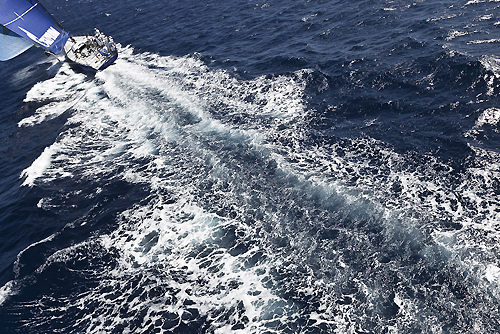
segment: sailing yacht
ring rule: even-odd
[[[76,64],[87,70],[100,71],[112,64],[118,58],[118,52],[115,44],[111,37],[106,36],[96,29],[95,35],[89,36],[71,36],[50,14],[39,1],[31,0],[0,0],[0,60],[3,61],[11,59],[22,53],[34,45],[43,48],[47,54],[53,54],[60,60],[61,55],[72,64]]]

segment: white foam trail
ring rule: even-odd
[[[300,228],[292,228],[296,221],[287,216],[289,207],[256,190],[260,185],[271,193],[274,179],[282,179],[281,199],[293,205],[296,192],[307,199],[314,197],[314,208],[328,210],[338,201],[342,207],[340,214],[375,221],[389,236],[400,231],[422,244],[420,229],[432,227],[434,243],[449,251],[449,259],[468,269],[473,268],[484,292],[497,282],[495,268],[474,261],[470,249],[485,246],[478,253],[487,253],[487,243],[477,239],[466,245],[466,234],[482,229],[493,230],[498,217],[498,199],[486,192],[498,178],[497,155],[477,149],[478,167],[468,169],[456,187],[449,184],[450,167],[431,156],[417,157],[424,162],[413,163],[414,155],[398,154],[382,142],[369,138],[355,138],[315,147],[300,140],[307,136],[303,121],[307,116],[303,95],[308,71],[299,71],[292,76],[262,77],[246,82],[237,80],[224,71],[210,69],[193,57],[164,57],[148,54],[135,54],[127,47],[115,64],[99,74],[91,84],[63,85],[62,96],[86,89],[86,94],[73,106],[67,128],[23,174],[26,186],[76,176],[84,181],[118,179],[146,185],[151,197],[120,214],[116,231],[55,253],[46,263],[63,262],[75,256],[80,247],[87,253],[91,246],[117,255],[118,266],[107,273],[95,272],[102,285],[64,307],[85,307],[97,299],[99,304],[76,323],[88,322],[87,332],[97,331],[108,332],[134,317],[122,315],[121,310],[128,306],[137,314],[147,308],[142,327],[145,332],[155,322],[167,326],[161,312],[189,318],[189,304],[210,321],[212,332],[224,332],[245,322],[245,330],[256,333],[265,331],[273,320],[288,321],[301,313],[276,292],[271,272],[274,267],[286,271],[295,280],[301,266],[306,267],[299,283],[290,285],[294,293],[321,300],[321,307],[308,315],[316,322],[335,326],[339,332],[353,331],[363,316],[354,304],[338,302],[340,297],[355,297],[339,293],[338,286],[357,275],[340,252],[328,248],[329,240],[318,240],[307,225],[317,221],[316,213],[305,208]],[[397,331],[407,323],[418,321],[415,314],[425,318],[433,312],[401,289],[390,300],[399,307],[398,316],[390,330]],[[357,278],[353,283],[367,301],[366,307],[373,311],[378,300],[384,298],[384,288]],[[213,182],[210,196],[218,196],[211,211],[201,207],[198,193],[203,182]],[[249,163],[235,154],[247,154],[256,161],[254,167],[275,163],[276,175],[261,179]],[[363,231],[344,228],[343,233],[361,246],[371,244]],[[274,235],[288,236],[286,252],[272,247],[269,241]],[[439,223],[448,219],[465,227],[451,231],[441,228]],[[234,219],[217,215],[218,206],[228,206],[234,214]],[[434,245],[430,244],[421,251],[421,256],[432,261]],[[309,267],[306,259],[315,258],[314,251],[322,252],[316,268]],[[239,253],[234,247],[248,238],[254,243]],[[145,292],[138,295],[135,287],[127,285],[134,277]],[[224,246],[229,230],[235,232],[234,245]],[[252,210],[260,213],[251,225],[244,222]],[[331,277],[318,284],[318,278],[327,271]],[[33,99],[47,95],[42,91],[33,91]],[[247,265],[259,253],[262,259]],[[133,332],[142,330],[126,327]]]
[[[210,149],[206,138],[220,141],[223,145],[243,143],[264,151],[263,137],[250,122],[247,129],[236,128],[221,121],[207,111],[210,105],[222,103],[235,115],[262,116],[271,127],[288,122],[295,117],[303,117],[302,91],[304,86],[299,74],[297,79],[282,77],[274,79],[258,78],[250,83],[239,83],[223,71],[209,71],[201,62],[191,58],[159,57],[155,55],[133,55],[131,49],[124,49],[116,64],[98,74],[93,82],[87,83],[79,78],[67,80],[66,73],[57,74],[48,85],[39,85],[28,93],[30,102],[49,99],[51,89],[58,90],[57,95],[63,100],[76,92],[86,91],[74,106],[68,120],[69,127],[21,175],[26,178],[24,185],[34,186],[39,182],[48,182],[67,177],[76,177],[93,180],[112,175],[131,182],[149,184],[154,195],[148,204],[123,212],[119,229],[112,233],[56,252],[36,271],[41,272],[50,264],[68,261],[79,248],[93,247],[119,250],[119,268],[101,275],[102,286],[123,285],[115,305],[126,305],[132,291],[122,284],[138,274],[145,273],[157,283],[140,282],[146,290],[173,287],[179,291],[171,296],[178,300],[174,305],[167,303],[164,295],[142,302],[136,298],[132,304],[137,310],[148,307],[147,320],[162,321],[152,311],[176,313],[180,316],[192,312],[182,304],[187,301],[203,317],[213,317],[213,332],[226,332],[236,323],[244,321],[246,331],[259,332],[268,320],[261,320],[264,315],[272,317],[277,302],[283,311],[290,306],[263,283],[263,278],[269,276],[269,262],[263,260],[249,267],[246,263],[266,250],[257,245],[233,256],[234,249],[218,246],[217,240],[226,238],[224,230],[238,229],[237,241],[252,233],[245,224],[209,213],[195,205],[196,184],[192,180],[197,174],[220,164],[219,172],[224,170],[223,163]],[[103,305],[75,322],[89,321],[88,332],[97,330],[107,331],[125,321],[118,309],[108,309],[107,296],[98,289],[75,301],[80,305],[98,299]],[[250,95],[249,87],[254,90],[254,97],[260,106],[239,100],[236,90]],[[64,109],[69,102],[61,101],[38,109],[38,113],[48,116],[52,107]],[[165,204],[164,191],[176,197],[175,204]],[[210,255],[196,255],[200,248],[215,248]],[[179,274],[185,276],[185,284],[170,276]],[[37,125],[33,118],[28,118],[20,124]],[[107,314],[110,324],[102,324],[102,314]],[[146,241],[153,234],[158,241],[150,244]],[[223,315],[217,315],[217,309],[227,309]],[[50,117],[37,117],[36,121],[45,121]],[[226,315],[232,319],[229,326]],[[173,172],[175,176],[163,177]],[[51,199],[44,199],[42,206]]]
[[[121,264],[113,275],[121,275],[134,272],[137,265],[143,270],[162,264],[169,264],[163,269],[166,273],[156,276],[157,283],[175,287],[180,290],[177,294],[176,308],[181,308],[186,300],[190,300],[193,307],[199,310],[201,316],[207,316],[216,309],[243,301],[245,315],[250,321],[248,326],[255,329],[263,310],[279,298],[262,285],[262,274],[258,271],[267,272],[266,266],[260,265],[249,270],[242,268],[243,262],[257,252],[258,248],[252,248],[238,256],[231,256],[225,249],[215,247],[207,256],[192,257],[188,254],[195,252],[198,246],[208,247],[213,237],[217,238],[221,227],[230,223],[189,204],[163,205],[156,203],[153,208],[138,208],[124,214],[125,222],[134,222],[134,230],[119,229],[111,235],[104,238],[103,243],[113,247],[118,247],[125,251]],[[187,272],[186,282],[181,284],[177,281],[170,281],[168,272],[172,271]],[[144,238],[152,234],[158,238],[148,250],[144,251]],[[183,223],[171,216],[172,213],[181,213],[192,217]],[[170,307],[160,303],[154,306],[157,311],[163,308],[167,311]],[[231,281],[235,286],[231,288],[219,289],[226,284]],[[153,214],[150,218],[143,215],[151,210]],[[224,332],[224,324],[215,331]],[[195,282],[205,281],[202,286]],[[239,230],[243,233],[251,233],[248,231]],[[208,266],[206,262],[214,264]],[[245,227],[239,225],[240,229]]]
[[[475,124],[477,128],[481,127],[486,124],[493,125],[497,125],[500,120],[500,109],[494,108],[488,108],[479,116]]]
[[[494,38],[496,39],[479,40],[473,40],[468,42],[467,44],[481,44],[496,43],[500,42],[500,39],[498,39]]]
[[[59,145],[55,144],[51,146],[46,148],[45,148],[41,155],[31,164],[31,166],[23,170],[21,174],[21,178],[25,178],[25,179],[22,185],[25,186],[33,186],[36,179],[44,174],[45,170],[49,168],[51,164],[52,157],[57,153]]]
[[[33,126],[47,120],[50,120],[59,116],[78,102],[84,95],[90,84],[84,74],[74,73],[66,63],[61,66],[57,75],[50,79],[38,83],[28,92],[24,102],[45,102],[43,106],[39,107],[32,116],[25,118],[18,123],[18,127],[27,126]],[[48,103],[46,101],[54,101]]]
[[[10,281],[0,288],[0,307],[11,295],[15,294],[14,282],[12,281]]]
[[[126,145],[132,145],[134,156],[139,157],[149,156],[158,152],[158,145],[148,137],[160,134],[165,141],[176,142],[179,138],[178,112],[172,113],[175,109],[183,111],[192,119],[194,130],[204,133],[217,133],[239,140],[256,140],[257,145],[264,138],[256,131],[233,128],[212,117],[206,112],[207,102],[213,104],[222,103],[227,107],[242,115],[253,117],[256,112],[275,117],[274,121],[279,124],[286,123],[292,117],[305,117],[302,99],[303,82],[299,76],[295,84],[294,79],[279,77],[274,80],[258,78],[250,84],[237,82],[222,71],[211,72],[200,62],[191,58],[160,57],[155,55],[132,55],[132,49],[124,49],[115,65],[104,71],[97,74],[95,82],[86,84],[79,76],[75,79],[67,80],[68,76],[64,71],[52,79],[49,85],[39,85],[28,93],[28,100],[35,101],[42,100],[48,96],[51,88],[57,90],[57,97],[72,96],[83,91],[87,93],[72,108],[78,110],[68,119],[68,124],[85,123],[84,127],[89,127],[88,133],[93,133],[94,139],[79,133],[69,134],[78,130],[68,130],[61,140],[69,147],[76,145],[102,146],[94,151],[95,156],[73,161],[84,165],[98,163],[125,152]],[[20,122],[20,125],[35,124],[37,120],[47,119],[47,115],[57,115],[59,110],[63,110],[74,100],[57,103],[57,111],[52,110],[53,104],[39,108],[37,112],[43,115],[30,117]],[[242,92],[247,92],[249,85],[255,93],[258,109],[255,104],[244,102],[236,97]],[[30,176],[26,184],[31,184],[45,171],[54,171],[33,167],[24,173]],[[49,149],[37,163],[47,162],[46,158],[58,150],[57,146]],[[64,161],[70,156],[66,154],[58,158],[62,162],[58,165],[64,170],[64,164],[74,166],[70,161]],[[190,131],[189,127],[182,127],[182,131]],[[58,169],[57,173],[71,174]],[[49,174],[46,180],[54,180]],[[106,94],[108,98],[103,99],[101,94]],[[189,136],[180,140],[191,140]]]

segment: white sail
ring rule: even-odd
[[[13,58],[22,53],[31,47],[33,43],[21,37],[8,29],[4,27],[0,27],[0,61],[5,61]]]

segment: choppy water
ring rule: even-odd
[[[91,32],[95,26],[121,43],[118,62],[94,77],[79,73],[34,48],[13,60],[0,63],[1,114],[0,139],[0,329],[2,333],[492,333],[500,331],[500,171],[499,148],[500,18],[498,1],[273,1],[262,3],[243,1],[49,1],[43,3],[74,35]]]

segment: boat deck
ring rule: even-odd
[[[70,61],[79,65],[85,68],[89,68],[98,71],[103,69],[110,65],[117,57],[117,51],[109,53],[107,53],[101,49],[88,43],[88,37],[84,36],[77,36],[69,39],[64,48],[67,57]]]

